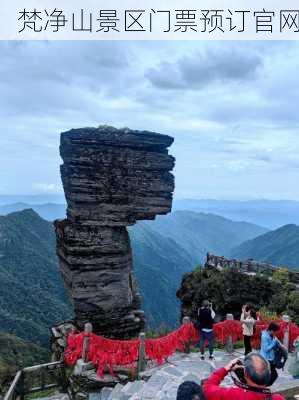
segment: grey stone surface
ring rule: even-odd
[[[134,381],[131,386],[126,390],[126,394],[130,394],[128,395],[132,396],[136,393],[140,392],[142,389],[145,383],[144,381]]]
[[[88,400],[103,400],[102,393],[104,389],[107,389],[105,388],[103,389],[102,390],[97,392],[93,392],[89,393],[88,398]]]
[[[174,158],[168,154],[168,147],[174,142],[171,137],[151,132],[121,129],[105,126],[94,128],[75,129],[61,134],[60,154],[63,160],[61,175],[67,203],[67,219],[55,222],[57,241],[57,252],[60,263],[60,270],[74,307],[76,323],[81,330],[86,322],[91,322],[96,333],[115,338],[124,338],[136,336],[144,326],[144,314],[140,307],[140,296],[132,269],[132,258],[130,240],[126,227],[141,219],[154,219],[156,215],[168,213],[171,209],[174,178],[170,171],[174,165]]]
[[[180,377],[184,374],[183,373],[180,369],[173,366],[168,366],[162,369],[163,372],[168,374],[171,375],[178,377]]]
[[[108,400],[115,400],[120,398],[120,395],[122,390],[124,386],[121,384],[117,384],[114,388],[110,394],[110,397],[109,395]]]
[[[101,390],[100,395],[100,400],[108,400],[108,399],[110,395],[113,390],[114,389],[109,387],[105,387]]]
[[[110,392],[104,398],[100,397],[103,391],[99,391],[97,396],[95,393],[89,400],[176,400],[176,396],[178,387],[183,381],[190,380],[200,383],[202,379],[211,373],[214,368],[218,368],[224,366],[228,361],[241,355],[242,351],[229,356],[225,353],[221,351],[215,351],[215,359],[213,362],[200,360],[200,355],[197,353],[186,354],[178,353],[175,356],[169,357],[169,362],[157,368],[152,370],[153,375],[147,380],[130,382],[125,385],[117,384],[114,389],[104,388]],[[273,392],[293,388],[299,388],[299,379],[293,379],[288,372],[288,365],[284,370],[279,372],[279,377],[272,389]],[[232,386],[233,382],[228,375],[223,382],[221,386]],[[173,365],[173,360],[177,364]],[[52,398],[48,400],[56,400]],[[58,400],[66,400],[58,398]]]

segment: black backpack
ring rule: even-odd
[[[274,364],[275,368],[279,369],[283,369],[288,358],[288,353],[286,349],[278,344],[277,344],[274,349],[274,355],[275,353],[274,360]]]

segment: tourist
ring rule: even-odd
[[[204,381],[203,386],[203,393],[206,400],[240,400],[266,400],[270,399],[275,400],[283,400],[284,398],[278,394],[272,394],[269,388],[267,388],[271,377],[271,371],[269,363],[258,353],[249,353],[242,362],[237,359],[230,361],[225,367],[218,369],[211,374],[209,378]],[[233,379],[235,386],[229,387],[222,387],[220,385],[229,372],[233,372],[231,375]],[[243,378],[241,380],[234,378],[235,372],[239,377],[242,373]]]
[[[254,333],[254,328],[256,323],[256,319],[254,317],[256,312],[247,305],[243,305],[242,312],[240,320],[241,324],[242,322],[243,336],[245,351],[245,356],[251,352],[252,350],[251,340]]]
[[[263,357],[270,363],[271,371],[271,375],[270,386],[274,383],[278,376],[276,369],[275,360],[275,347],[278,346],[284,347],[276,337],[276,335],[279,330],[279,325],[273,322],[271,322],[266,330],[262,331],[261,340],[261,348],[260,352]]]
[[[203,300],[202,307],[198,309],[198,319],[200,338],[200,345],[201,359],[204,360],[205,342],[208,341],[209,353],[209,359],[211,360],[213,359],[214,343],[214,337],[213,328],[215,313],[212,307],[212,303],[207,300]]]

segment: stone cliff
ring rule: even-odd
[[[74,129],[61,134],[60,154],[63,160],[61,175],[67,203],[67,219],[55,222],[57,241],[57,250],[62,276],[74,307],[76,324],[82,329],[85,322],[92,322],[95,332],[107,336],[118,338],[132,337],[139,333],[145,322],[144,314],[140,307],[140,297],[132,268],[132,258],[130,241],[126,226],[134,224],[137,220],[154,219],[157,214],[167,214],[171,209],[174,178],[170,171],[174,165],[174,158],[168,154],[168,147],[174,142],[171,137],[151,132],[101,126],[97,128]]]

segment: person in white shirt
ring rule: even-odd
[[[252,350],[251,340],[254,333],[254,329],[256,322],[255,315],[255,311],[248,306],[249,305],[244,305],[242,309],[242,313],[241,315],[240,322],[242,323],[243,335],[244,344],[245,350],[245,356],[253,351]]]

